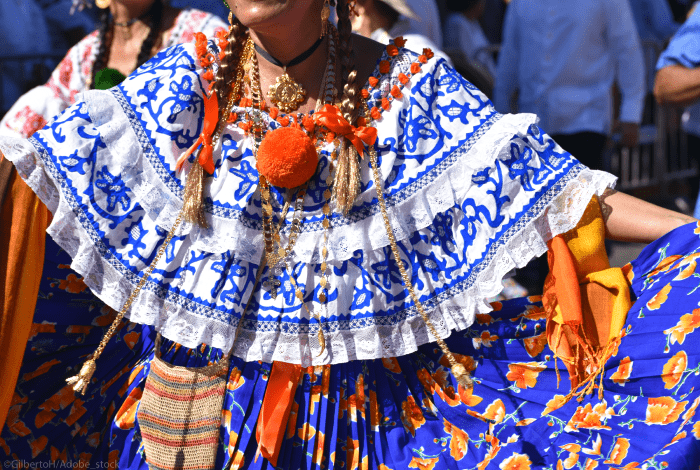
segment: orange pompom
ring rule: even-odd
[[[387,74],[390,70],[390,62],[385,60],[382,60],[379,65],[379,69],[380,73],[385,74]]]
[[[390,44],[391,45],[387,45],[386,48],[387,52],[390,57],[394,57],[398,55],[398,50],[397,46]]]
[[[278,123],[285,127],[289,125],[290,121],[290,119],[288,115],[284,115],[282,116],[281,116],[276,119]]]
[[[212,70],[208,70],[202,74],[202,79],[209,81],[213,80],[214,79],[214,75]]]
[[[381,105],[384,110],[388,110],[391,108],[391,104],[387,98],[383,98],[382,101]]]
[[[375,107],[372,108],[370,112],[370,115],[373,120],[378,120],[381,116],[381,112],[379,108],[375,106]]]
[[[419,55],[418,57],[418,61],[424,64],[427,62],[427,57],[424,55]]]
[[[402,48],[405,46],[406,40],[401,36],[397,37],[396,37],[393,42],[397,47]]]
[[[433,51],[429,48],[424,48],[423,51],[423,55],[424,55],[429,59],[433,58],[434,56],[434,55]]]
[[[401,84],[405,85],[409,81],[409,77],[405,74],[404,73],[400,73],[398,76],[398,79]]]
[[[315,128],[315,122],[313,118],[311,116],[305,115],[302,119],[302,123],[304,128],[309,132],[313,132]]]
[[[318,162],[318,156],[313,142],[301,129],[294,127],[283,127],[267,132],[259,147],[257,157],[257,168],[260,174],[266,178],[269,183],[275,186],[287,188],[295,188],[306,182],[314,175]]]
[[[370,76],[368,80],[369,83],[372,88],[376,87],[376,84],[377,86],[379,79],[373,76]]]
[[[411,64],[410,70],[412,74],[416,74],[420,72],[421,67],[419,63],[415,63],[415,62]]]
[[[363,88],[361,91],[361,94],[362,98],[366,99],[369,98],[370,95],[368,90]]]
[[[391,90],[391,94],[396,98],[398,99],[402,98],[403,95],[402,94],[399,87],[396,85],[394,85]]]
[[[271,107],[269,110],[269,112],[270,118],[276,120],[277,117],[279,113],[279,109],[275,107]]]

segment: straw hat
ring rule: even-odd
[[[417,15],[406,2],[405,0],[379,0],[386,4],[400,14],[404,16],[408,17],[412,19],[418,19]]]

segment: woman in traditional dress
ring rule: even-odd
[[[231,7],[235,17],[227,38],[174,47],[159,54],[112,90],[91,92],[29,140],[2,138],[0,150],[17,168],[2,205],[5,323],[17,325],[9,339],[24,335],[1,364],[17,377],[0,443],[0,453],[8,462],[98,462],[121,468],[252,468],[434,469],[698,468],[700,427],[695,412],[700,400],[698,348],[687,348],[699,324],[696,264],[700,241],[697,221],[612,191],[613,176],[584,167],[540,130],[533,115],[499,115],[484,96],[429,50],[412,52],[400,37],[387,47],[351,34],[349,1],[337,0],[338,30],[328,24],[329,6],[320,0],[237,0]],[[547,251],[552,269],[543,297],[487,303],[500,289],[502,276]],[[604,236],[651,243],[636,261],[622,269],[609,266],[602,241]],[[54,214],[50,223],[37,198]]]
[[[0,134],[28,137],[41,128],[50,120],[75,102],[78,94],[91,89],[107,89],[117,84],[161,49],[193,41],[195,33],[202,32],[213,37],[217,30],[226,30],[226,24],[217,17],[209,13],[192,9],[181,10],[171,7],[166,0],[98,0],[98,5],[102,10],[99,28],[75,45],[57,67],[46,84],[35,88],[22,96],[5,115],[0,123]],[[76,6],[83,6],[90,0],[76,0]]]

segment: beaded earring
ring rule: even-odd
[[[230,10],[230,7],[226,0],[222,0],[223,3],[226,8]]]

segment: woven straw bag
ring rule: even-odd
[[[212,469],[215,463],[219,439],[219,430],[221,419],[221,410],[226,389],[229,356],[227,355],[216,364],[197,368],[169,365],[160,358],[160,333],[155,343],[155,356],[150,365],[150,369],[137,413],[137,420],[139,424],[144,445],[146,460],[150,468],[165,469],[186,469],[198,470]]]

